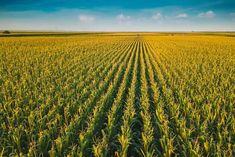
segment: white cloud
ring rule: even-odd
[[[234,17],[235,17],[235,12],[229,14]]]
[[[161,13],[157,13],[153,15],[152,14],[152,19],[157,20],[163,19],[163,17]]]
[[[119,16],[118,14],[116,18],[121,21],[126,21],[130,19],[130,16],[128,16],[123,14],[119,14]]]
[[[179,14],[175,17],[180,18],[187,18],[189,16],[185,13],[180,13],[182,14]]]
[[[205,18],[211,18],[215,17],[216,14],[212,11],[210,9],[209,11],[200,13],[199,12],[198,17]]]
[[[85,24],[90,23],[91,23],[95,21],[95,17],[94,17],[90,15],[79,15],[78,17],[80,22],[83,23],[87,23]]]
[[[130,21],[131,17],[127,15],[121,14],[120,14],[116,16],[116,20],[117,19],[119,23],[130,23]]]

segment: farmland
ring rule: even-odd
[[[147,157],[154,156],[235,156],[235,38],[231,36],[200,34],[179,35],[149,34],[108,34],[96,35],[92,34],[60,36],[54,36],[0,37],[0,150],[1,156],[94,156],[100,157],[105,156],[143,156]]]

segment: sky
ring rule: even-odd
[[[174,31],[235,31],[235,0],[154,0],[42,0],[38,1],[32,0],[0,0],[0,30],[14,30],[37,31],[139,31],[150,32],[155,31],[159,32]]]

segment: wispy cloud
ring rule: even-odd
[[[175,17],[178,18],[187,18],[188,16],[188,14],[184,13],[180,13],[182,14],[179,14]]]
[[[21,30],[60,30],[93,31],[175,31],[208,30],[234,30],[235,14],[234,10],[223,12],[219,10],[205,8],[201,10],[197,8],[189,10],[189,7],[171,7],[164,7],[145,9],[132,10],[124,9],[118,9],[102,8],[96,9],[63,9],[51,12],[37,11],[0,11],[0,29],[15,30],[13,29]],[[206,20],[210,18],[213,19]]]
[[[95,17],[90,15],[79,15],[78,17],[80,22],[83,23],[88,24],[89,23],[93,23],[95,21]]]
[[[162,14],[158,12],[159,13],[157,13],[153,15],[152,14],[152,19],[156,20],[160,20],[163,19],[163,15]]]
[[[212,18],[216,16],[216,14],[211,10],[210,10],[206,12],[202,12],[198,14],[198,17],[203,18]]]
[[[117,15],[116,18],[119,23],[130,23],[130,21],[131,17],[129,15],[125,15],[121,13],[122,14]]]
[[[235,12],[231,12],[233,13],[230,13],[230,16],[235,17]]]

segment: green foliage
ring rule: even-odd
[[[102,35],[98,36],[91,35],[62,37],[4,37],[0,39],[0,116],[0,156],[48,156],[52,157],[61,156],[73,157],[78,156],[95,156],[100,157],[117,156],[121,157],[134,156],[142,156],[146,157],[157,156],[235,156],[235,116],[234,107],[235,41],[232,37],[194,35],[182,36],[177,35],[171,36],[152,36],[145,35],[131,36],[124,33],[117,36]]]

